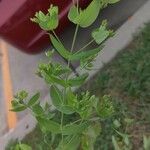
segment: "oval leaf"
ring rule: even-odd
[[[87,78],[88,77],[88,73],[86,73],[78,77],[71,79],[68,80],[68,84],[73,87],[74,86],[79,86],[83,84]]]
[[[10,111],[18,112],[23,111],[26,109],[27,109],[27,107],[21,104],[19,104],[15,107],[13,107]]]
[[[60,108],[62,105],[63,97],[61,92],[56,86],[52,85],[50,91],[50,93],[52,100],[53,105],[57,108]]]
[[[69,106],[63,105],[65,106],[62,106],[59,108],[58,109],[65,114],[73,114],[75,112],[73,108]]]
[[[72,124],[64,126],[62,132],[63,135],[69,135],[76,134],[80,134],[86,129],[88,129],[86,128],[90,125],[89,124],[88,122],[84,122],[78,125],[76,124]]]
[[[68,136],[61,141],[56,149],[57,150],[62,150],[62,148],[65,150],[77,150],[77,148],[78,148],[80,143],[81,137],[80,135],[77,135],[73,136]]]
[[[53,132],[51,133],[57,134],[61,133],[60,127],[60,123],[59,125],[58,123],[51,120],[45,119],[46,118],[36,117],[37,120],[43,132]]]
[[[31,106],[35,104],[38,100],[40,96],[40,93],[39,92],[37,93],[29,100],[28,105]]]
[[[99,51],[103,48],[99,47],[97,48],[96,48],[92,50],[85,51],[74,53],[71,57],[70,55],[70,60],[73,60],[74,61],[83,59],[94,56],[95,55],[99,52],[101,52]]]
[[[70,57],[70,52],[66,50],[62,43],[55,38],[52,34],[50,34],[50,38],[52,43],[54,47],[61,56],[67,59]]]
[[[105,21],[103,21],[101,26],[97,29],[92,32],[92,36],[97,44],[101,44],[103,42],[108,38],[111,33],[111,31],[109,30],[107,30],[107,22]]]

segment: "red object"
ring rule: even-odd
[[[27,53],[36,53],[43,50],[49,46],[50,46],[50,42],[48,37],[45,33],[45,32],[41,30],[38,26],[30,21],[30,18],[34,16],[35,12],[41,10],[45,12],[47,12],[48,7],[49,8],[50,4],[52,4],[59,7],[59,12],[60,24],[56,32],[60,32],[64,30],[64,27],[68,24],[67,13],[72,3],[72,0],[0,0],[0,36],[16,47],[23,51]],[[88,0],[80,0],[80,4],[81,6],[85,6]]]

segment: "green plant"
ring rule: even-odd
[[[52,44],[54,48],[54,50],[46,52],[46,56],[50,59],[48,63],[40,63],[38,69],[37,73],[48,85],[50,89],[50,95],[52,102],[47,102],[43,105],[39,102],[40,94],[41,93],[37,93],[29,99],[28,93],[26,91],[22,91],[15,95],[12,104],[12,108],[11,110],[16,112],[26,110],[24,109],[29,109],[35,117],[44,135],[49,136],[50,142],[46,141],[47,145],[49,149],[64,150],[75,150],[77,149],[90,150],[94,149],[94,144],[98,135],[99,135],[101,131],[101,127],[100,120],[103,120],[111,116],[114,112],[114,108],[111,102],[111,96],[105,95],[100,99],[95,96],[90,94],[88,91],[84,92],[79,95],[74,92],[72,88],[82,86],[88,77],[88,70],[92,69],[92,63],[102,48],[101,44],[108,38],[112,36],[113,32],[107,29],[107,21],[103,21],[101,25],[91,33],[92,40],[79,50],[74,52],[74,48],[76,40],[79,27],[85,28],[91,25],[96,19],[101,9],[105,8],[108,4],[112,4],[120,0],[92,0],[90,4],[83,10],[79,8],[78,1],[72,5],[68,14],[69,20],[75,24],[76,24],[76,28],[70,50],[67,50],[58,37],[53,29],[56,29],[59,23],[58,14],[58,7],[51,5],[49,9],[47,15],[40,11],[35,14],[35,18],[30,19],[36,23],[44,30],[48,33]],[[76,61],[80,61],[80,69],[85,71],[86,73],[76,76],[69,76],[72,71],[70,65]],[[67,66],[60,64],[62,63],[54,62],[52,58],[54,51],[57,51],[63,58],[67,60]],[[99,46],[93,49],[84,51],[92,42],[96,42]],[[23,144],[16,147],[22,150],[31,149],[31,148]],[[55,117],[57,114],[60,115],[60,119],[56,121]],[[71,116],[72,120],[67,120],[68,116]]]

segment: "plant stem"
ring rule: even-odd
[[[71,54],[73,51],[76,39],[78,30],[79,29],[79,25],[76,25],[75,33],[74,34],[72,43],[71,48],[71,52],[70,50]]]
[[[61,42],[54,30],[52,30],[52,32],[55,36],[57,40],[61,43]]]
[[[89,46],[94,42],[94,39],[93,39],[84,46],[80,49],[79,49],[78,53],[79,52],[83,50]]]
[[[61,133],[63,129],[63,123],[64,115],[62,111],[61,114]],[[64,139],[63,134],[63,132],[61,135],[62,144]],[[63,148],[63,144],[62,145],[62,150]]]

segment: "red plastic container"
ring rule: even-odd
[[[46,12],[50,5],[50,4],[57,5],[59,8],[59,12],[60,24],[56,32],[60,32],[63,31],[67,24],[68,24],[67,13],[72,3],[72,0],[0,0],[0,36],[19,49],[27,53],[36,53],[43,50],[49,46],[50,44],[48,36],[35,24],[30,21],[30,18],[34,16],[35,12],[41,10],[45,12]],[[85,6],[88,2],[88,0],[80,0],[80,4],[81,6]]]

